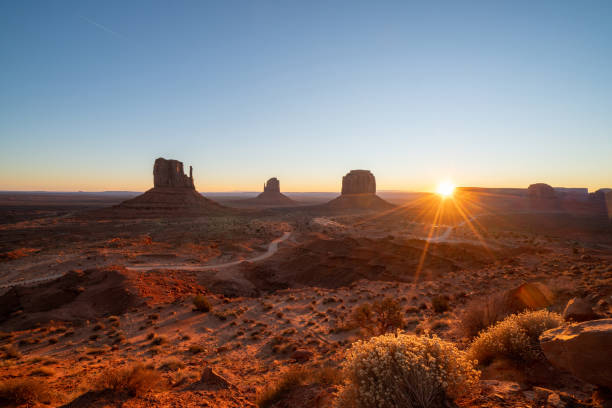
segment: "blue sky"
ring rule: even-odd
[[[174,158],[194,167],[195,184],[200,191],[258,190],[268,177],[278,176],[284,191],[339,191],[341,177],[351,169],[364,168],[374,171],[379,189],[432,190],[440,180],[451,179],[459,185],[518,187],[542,181],[558,186],[612,187],[612,1],[463,1],[394,2],[322,1],[130,1],[7,1],[0,3],[0,190],[144,190],[152,185],[152,164],[156,157]]]

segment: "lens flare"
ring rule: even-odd
[[[444,198],[449,197],[452,195],[455,189],[455,185],[452,182],[448,181],[444,181],[440,183],[439,184],[436,190],[437,194],[438,194]]]

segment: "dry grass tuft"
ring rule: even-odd
[[[160,373],[143,365],[137,365],[132,367],[117,369],[110,369],[104,372],[98,379],[94,387],[100,391],[110,391],[119,394],[127,394],[133,397],[137,396],[141,396],[152,390],[160,387],[162,383],[162,379]]]
[[[24,404],[33,405],[40,402],[45,403],[50,402],[52,395],[47,385],[39,380],[19,378],[14,379],[10,379],[0,382],[0,402],[4,402],[8,404],[14,404],[19,405]]]
[[[469,338],[473,338],[482,331],[502,320],[508,316],[518,311],[510,305],[505,295],[501,293],[480,299],[476,299],[467,304],[466,308],[460,318],[460,327],[463,334]]]
[[[342,383],[342,374],[340,370],[329,367],[314,369],[302,367],[296,367],[284,372],[279,379],[273,382],[258,392],[256,400],[256,403],[259,408],[267,408],[272,406],[277,402],[281,400],[294,389],[303,385],[312,384],[316,383],[325,385],[338,384]]]

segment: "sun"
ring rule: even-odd
[[[444,181],[440,183],[439,183],[436,190],[437,194],[438,194],[444,198],[446,198],[452,196],[455,189],[455,185],[452,182],[448,181]]]

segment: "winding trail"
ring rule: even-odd
[[[257,262],[268,258],[275,254],[278,249],[278,245],[286,240],[291,236],[292,232],[285,232],[282,236],[274,240],[269,243],[267,251],[264,253],[251,258],[219,264],[201,265],[196,265],[190,264],[186,265],[176,264],[152,264],[136,266],[129,266],[125,268],[134,271],[146,271],[158,269],[186,270],[189,271],[200,271],[221,269],[239,265],[244,262]]]
[[[292,232],[285,232],[282,236],[273,240],[268,244],[268,248],[265,253],[246,259],[219,264],[205,265],[195,265],[191,264],[187,265],[177,264],[152,264],[136,266],[130,266],[126,267],[127,270],[138,271],[146,271],[158,269],[171,269],[176,270],[199,271],[222,269],[238,265],[244,262],[257,262],[268,258],[275,254],[278,250],[278,245],[286,240],[291,236]],[[65,275],[65,273],[59,273],[53,275],[27,280],[11,282],[0,285],[0,289],[5,288],[9,288],[15,286],[28,285],[57,279]]]

